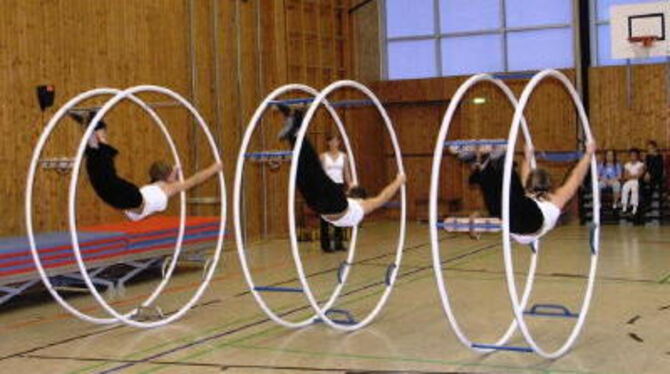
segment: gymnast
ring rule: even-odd
[[[534,150],[529,147],[525,148],[523,159],[520,166],[520,176],[513,168],[511,177],[509,225],[512,239],[522,244],[529,244],[538,239],[553,229],[556,225],[561,211],[578,190],[589,170],[590,161],[596,149],[595,143],[588,143],[586,147],[586,152],[573,169],[564,184],[554,189],[549,173],[541,168],[531,169],[530,163]],[[505,146],[478,146],[475,151],[463,149],[458,153],[458,158],[464,162],[473,161],[472,166],[473,171],[470,177],[470,183],[479,185],[482,193],[486,208],[491,217],[496,217],[498,224],[502,216],[501,209],[503,182]],[[473,218],[471,222],[472,227],[477,220]],[[444,222],[445,226],[450,222],[447,218]]]
[[[318,155],[309,140],[305,138],[299,155],[297,175],[297,186],[308,206],[326,221],[338,227],[351,227],[358,226],[365,216],[381,207],[391,199],[405,182],[405,175],[401,173],[375,197],[367,198],[366,190],[359,186],[352,186],[347,193],[327,176],[323,168]],[[296,134],[300,127],[304,114],[304,109],[281,104],[276,107],[283,113],[286,119],[285,124],[279,135],[280,140],[288,141],[291,145],[295,144]]]
[[[97,195],[107,204],[117,209],[122,210],[131,221],[139,221],[154,213],[161,212],[167,209],[169,199],[180,192],[188,190],[208,180],[222,170],[222,165],[216,163],[197,173],[182,182],[178,180],[179,170],[163,161],[157,161],[152,164],[149,170],[150,183],[141,188],[119,176],[115,167],[114,158],[119,152],[107,142],[107,126],[103,120],[96,125],[95,131],[89,139],[85,151],[87,172],[91,184]],[[72,111],[69,116],[84,126],[88,125],[95,115],[96,111]]]

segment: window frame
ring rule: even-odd
[[[507,27],[507,21],[506,0],[500,0],[500,27],[471,31],[442,33],[441,28],[440,0],[433,0],[434,16],[434,33],[428,34],[399,37],[387,37],[387,0],[380,0],[380,6],[379,17],[381,50],[382,54],[381,64],[382,80],[389,80],[389,67],[388,44],[397,41],[406,41],[433,40],[435,44],[435,62],[437,75],[431,78],[453,76],[444,73],[443,68],[442,39],[461,37],[488,35],[498,34],[502,37],[500,45],[501,51],[503,70],[495,73],[512,73],[509,69],[508,33],[560,29],[570,29],[573,36],[572,40],[573,50],[573,69],[578,65],[579,57],[577,52],[578,46],[574,36],[578,23],[578,15],[575,11],[575,3],[571,0],[571,5],[573,9],[571,16],[572,23],[558,23],[519,27]]]

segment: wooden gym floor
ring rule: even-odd
[[[667,373],[670,363],[670,227],[604,227],[596,291],[589,317],[574,350],[558,360],[546,360],[532,354],[504,352],[478,356],[461,345],[453,335],[441,309],[430,261],[430,248],[425,225],[409,224],[404,262],[393,294],[377,320],[367,328],[347,335],[318,324],[301,330],[287,330],[268,320],[248,293],[231,240],[227,242],[227,252],[218,274],[202,302],[183,319],[168,327],[146,331],[117,325],[104,327],[94,326],[69,316],[56,303],[46,298],[0,309],[0,372],[103,373],[523,373]],[[447,281],[460,323],[475,341],[489,342],[502,333],[512,318],[502,273],[503,269],[498,234],[477,241],[444,235],[443,246]],[[588,257],[587,233],[584,227],[569,226],[556,229],[543,244],[533,302],[553,302],[575,307],[581,300]],[[378,300],[387,264],[392,260],[397,224],[392,222],[368,223],[361,231],[358,259],[338,307],[347,309],[362,318]],[[250,255],[259,284],[297,285],[286,239],[253,244]],[[336,270],[344,254],[322,254],[315,243],[305,243],[302,248],[304,262],[314,288],[323,299],[336,281]],[[563,343],[573,320],[529,317],[529,325],[540,343],[549,349]],[[201,279],[199,271],[180,271],[158,303],[166,312],[181,305]],[[267,294],[270,305],[294,321],[310,312],[301,294]],[[157,279],[150,279],[128,288],[123,295],[110,295],[117,308],[128,311],[151,290]],[[89,296],[70,297],[77,307],[101,315]],[[519,272],[528,259],[527,249],[519,247],[514,254]],[[522,346],[523,340],[517,335],[512,343]]]

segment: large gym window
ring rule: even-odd
[[[485,72],[508,72],[532,70],[547,68],[569,68],[574,66],[573,17],[573,0],[384,0],[385,23],[386,75],[387,79],[404,79],[462,75]]]
[[[645,64],[662,63],[667,61],[667,57],[656,57],[626,60],[627,59],[612,59],[611,44],[610,13],[610,6],[624,4],[649,3],[655,3],[663,0],[591,0],[591,10],[592,34],[591,43],[592,41],[592,53],[591,57],[593,66],[623,65],[629,62],[633,64]]]

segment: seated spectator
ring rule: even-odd
[[[624,179],[625,183],[623,184],[621,201],[622,199],[622,213],[627,213],[629,200],[632,207],[631,215],[636,215],[639,202],[639,179],[642,178],[645,172],[645,165],[640,159],[640,150],[636,148],[632,148],[629,152],[629,161],[624,164]]]
[[[614,209],[616,209],[621,196],[621,180],[623,172],[621,164],[617,161],[615,152],[612,150],[607,150],[605,154],[605,158],[603,162],[599,163],[598,170],[599,188],[602,190],[608,188],[612,189],[613,199],[612,204]]]
[[[645,159],[645,167],[644,182],[648,184],[653,189],[657,188],[661,189],[663,185],[664,165],[663,157],[660,153],[656,142],[650,139],[647,143],[647,153]]]

